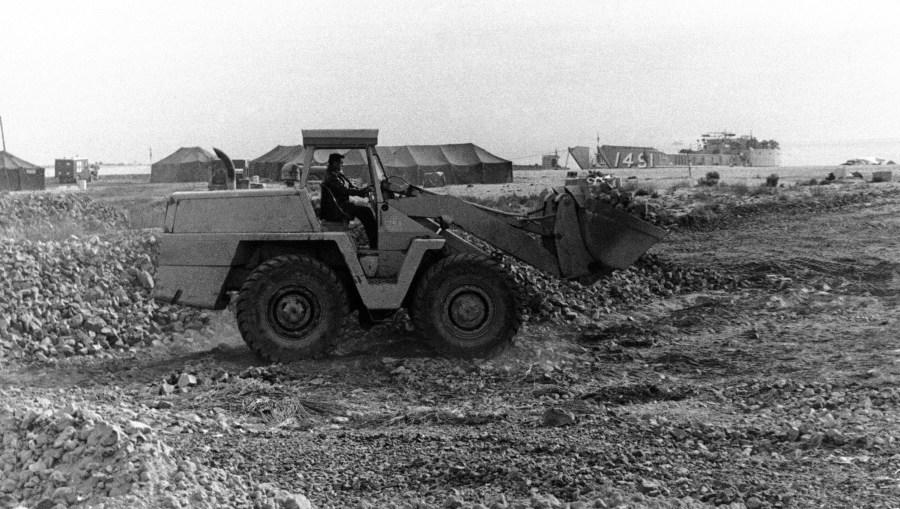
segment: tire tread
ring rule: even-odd
[[[245,280],[239,291],[235,314],[239,330],[245,342],[256,355],[269,362],[284,362],[306,358],[317,358],[333,345],[343,328],[345,319],[349,312],[345,288],[332,269],[317,259],[307,255],[283,255],[267,260],[255,268]],[[337,299],[336,303],[338,320],[337,330],[331,331],[326,337],[307,348],[294,350],[283,348],[264,339],[265,333],[251,315],[256,312],[253,308],[252,293],[270,277],[272,273],[286,265],[290,265],[302,270],[314,271],[326,276],[328,283],[335,289]]]

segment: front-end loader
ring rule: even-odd
[[[466,357],[487,356],[510,341],[519,327],[516,284],[498,262],[460,234],[460,230],[552,276],[589,282],[613,270],[626,268],[665,235],[664,230],[593,199],[584,187],[568,186],[555,189],[539,209],[525,214],[511,214],[472,204],[454,196],[437,194],[410,185],[397,176],[387,177],[376,151],[377,130],[303,130],[304,159],[296,180],[281,188],[173,193],[167,203],[163,235],[160,239],[158,275],[154,295],[160,301],[223,310],[236,295],[234,306],[238,328],[249,347],[268,361],[288,361],[319,356],[333,346],[347,316],[356,309],[362,324],[377,323],[406,308],[417,331],[443,354]],[[318,184],[309,176],[321,172],[321,163],[331,152],[344,153],[359,149],[367,161],[368,204],[378,221],[378,250],[358,247],[347,222],[321,221],[316,199]],[[228,157],[217,150],[227,167]]]

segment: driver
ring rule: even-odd
[[[364,197],[368,195],[368,189],[360,189],[355,187],[343,173],[343,155],[336,153],[329,154],[326,174],[322,184],[323,190],[328,190],[322,193],[322,219],[328,221],[348,221],[353,218],[359,219],[364,226],[369,243],[369,248],[377,250],[377,221],[371,207],[359,205],[350,202],[349,196],[360,196]]]

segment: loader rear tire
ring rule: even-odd
[[[411,314],[415,327],[422,336],[432,342],[436,350],[445,355],[464,358],[483,357],[493,354],[510,343],[520,324],[520,318],[518,314],[516,285],[498,263],[482,256],[467,254],[458,254],[442,259],[429,268],[417,284]]]
[[[287,362],[307,358],[314,358],[323,354],[339,335],[348,310],[347,296],[343,286],[333,270],[314,258],[302,255],[285,255],[268,260],[260,265],[247,277],[239,292],[236,309],[238,327],[244,340],[251,349],[264,359],[271,362]]]

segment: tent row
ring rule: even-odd
[[[387,175],[400,177],[414,185],[440,185],[512,182],[512,162],[495,156],[484,149],[471,143],[462,144],[391,146],[380,146],[376,149]],[[170,155],[151,165],[151,182],[200,182],[209,181],[213,173],[223,166],[215,155],[200,147],[182,147]],[[287,146],[279,145],[249,163],[246,176],[275,181],[282,180],[282,170],[287,165],[302,166],[305,152],[301,145]],[[364,151],[359,149],[339,151],[344,154],[344,170],[348,176],[366,180],[368,176]],[[324,165],[330,152],[322,150],[315,154],[316,163]]]
[[[512,162],[495,156],[477,145],[466,143],[461,144],[392,146],[378,146],[376,150],[387,175],[401,177],[411,184],[420,185],[439,182],[443,184],[512,183]],[[302,166],[305,155],[302,146],[279,146],[266,154],[250,162],[248,175],[273,180],[281,180],[281,169],[287,165]],[[352,178],[367,179],[366,157],[362,149],[337,151],[344,155],[344,172]],[[315,163],[324,165],[331,151],[321,150],[314,155]]]
[[[463,144],[431,145],[421,145],[388,147],[379,147],[378,152],[387,175],[399,175],[411,184],[420,185],[426,184],[430,174],[443,173],[447,184],[508,183],[513,181],[512,162],[495,156],[479,146],[469,143]]]

